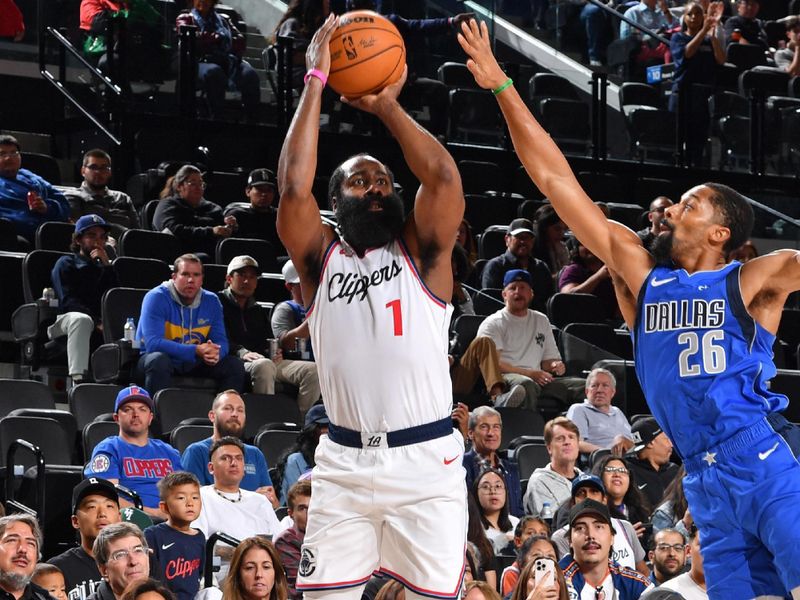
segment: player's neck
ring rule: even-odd
[[[702,248],[690,254],[686,254],[681,256],[673,256],[673,261],[677,267],[681,268],[690,274],[702,271],[711,271],[719,269],[727,264],[725,258],[721,252],[711,249],[702,249]]]

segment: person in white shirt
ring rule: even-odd
[[[687,600],[708,600],[709,597],[706,590],[705,578],[700,544],[699,533],[696,526],[692,526],[690,530],[691,536],[688,555],[691,560],[691,566],[689,571],[666,582],[659,587],[662,589],[668,589],[678,592]]]
[[[272,506],[265,496],[259,493],[242,489],[240,484],[244,476],[244,446],[238,438],[228,436],[220,438],[213,443],[209,452],[209,471],[214,479],[214,484],[200,487],[202,510],[197,520],[192,523],[192,527],[199,529],[208,538],[214,533],[223,532],[239,540],[256,535],[277,535],[281,528]],[[218,546],[214,552],[223,558],[219,579],[223,578],[227,572],[227,567],[234,548],[227,546]]]

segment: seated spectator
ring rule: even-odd
[[[250,172],[245,192],[248,202],[236,202],[226,206],[224,216],[233,216],[236,220],[237,226],[236,237],[265,240],[274,245],[278,254],[285,252],[278,236],[276,226],[278,194],[276,176],[270,169],[260,168]]]
[[[302,88],[304,76],[306,72],[305,52],[314,34],[323,23],[330,13],[329,1],[325,0],[289,0],[286,11],[279,21],[275,29],[273,42],[277,42],[278,37],[287,37],[293,40],[293,53],[291,59],[291,86],[296,89]]]
[[[153,419],[154,404],[147,391],[137,386],[130,386],[117,393],[114,410],[114,419],[119,425],[119,435],[108,437],[95,446],[84,473],[88,477],[103,477],[113,484],[120,484],[136,492],[142,500],[146,514],[163,519],[168,518],[159,508],[158,481],[171,472],[182,470],[180,456],[175,449],[161,440],[149,437],[149,427]],[[120,507],[133,506],[130,502],[120,499]]]
[[[641,2],[629,8],[624,12],[624,16],[644,27],[654,32],[663,34],[667,31],[678,27],[678,22],[671,12],[667,0],[641,0]],[[644,67],[659,64],[663,64],[669,51],[669,47],[657,39],[646,35],[626,22],[620,20],[620,39],[634,37],[641,41],[641,46],[634,58],[637,64]]]
[[[279,459],[277,467],[278,472],[281,476],[281,486],[280,505],[286,505],[288,500],[288,491],[300,478],[309,474],[315,465],[314,455],[321,436],[327,434],[329,421],[323,404],[317,404],[306,413],[303,430],[299,434],[295,445],[291,448]]]
[[[106,50],[106,38],[109,22],[112,18],[120,17],[126,20],[125,29],[129,53],[128,59],[128,75],[143,75],[148,69],[152,70],[162,63],[160,48],[163,38],[164,22],[160,14],[150,3],[125,0],[81,0],[79,27],[85,38],[83,46],[84,53],[91,59],[99,59],[99,67],[104,70],[107,61]],[[119,51],[115,47],[115,57],[119,58]]]
[[[90,349],[92,345],[99,345],[102,341],[101,300],[107,290],[118,286],[117,276],[111,264],[106,245],[110,227],[99,215],[87,215],[77,219],[70,249],[73,254],[59,258],[52,271],[51,276],[54,290],[59,300],[60,313],[54,324],[49,327],[47,332],[50,339],[67,336],[68,373],[74,385],[81,383],[88,375]]]
[[[563,377],[566,369],[556,345],[549,320],[544,314],[529,308],[534,295],[529,271],[514,269],[506,272],[503,282],[503,296],[505,307],[485,319],[479,327],[477,335],[491,338],[499,354],[499,365],[505,381],[510,387],[521,385],[525,388],[526,396],[523,406],[532,410],[537,408],[539,397],[544,396],[557,401],[566,407],[580,399],[585,383],[581,378]]]
[[[120,600],[128,586],[139,580],[146,580],[149,576],[150,569],[149,548],[144,535],[138,526],[131,523],[123,522],[110,525],[102,530],[95,541],[93,551],[97,565],[103,580],[88,600]]]
[[[470,488],[467,498],[468,512],[467,547],[466,555],[467,563],[472,565],[471,575],[473,579],[487,581],[492,587],[497,587],[498,577],[498,564],[492,543],[488,538],[485,531],[482,519],[480,505]]]
[[[532,255],[535,238],[533,224],[527,219],[515,219],[510,223],[508,232],[505,236],[506,251],[503,255],[490,259],[483,269],[481,287],[486,288],[504,288],[504,277],[510,270],[521,269],[529,273],[534,298],[532,307],[539,312],[545,312],[547,300],[555,291],[552,273],[545,262]]]
[[[456,241],[467,253],[470,265],[474,265],[478,258],[478,253],[477,242],[470,223],[464,218],[458,227]]]
[[[253,392],[260,394],[275,394],[275,381],[298,386],[298,405],[303,415],[320,397],[320,385],[315,362],[284,359],[280,347],[275,356],[269,356],[268,339],[272,333],[267,315],[263,309],[256,304],[255,295],[260,269],[258,264],[252,257],[244,255],[233,258],[228,266],[225,289],[217,294],[222,305],[225,327],[228,336],[231,354],[239,357],[244,363],[244,367],[251,379]]]
[[[566,515],[565,524],[553,533],[551,538],[555,544],[562,558],[569,553],[571,544],[569,524],[572,519],[574,507],[588,500],[604,505],[606,513],[610,515],[606,491],[601,479],[595,475],[584,474],[575,479],[571,497],[567,504],[559,509],[559,513]],[[610,516],[611,524],[616,533],[611,544],[611,555],[607,550],[602,554],[606,558],[610,558],[616,563],[621,566],[637,570],[646,576],[650,573],[645,561],[646,555],[633,526],[630,522],[620,516]]]
[[[742,44],[750,44],[758,46],[766,51],[768,47],[767,34],[762,21],[757,18],[760,8],[760,0],[738,0],[736,4],[737,14],[726,20],[724,26],[726,45],[734,42]]]
[[[675,67],[671,94],[669,98],[669,109],[674,112],[678,112],[680,96],[684,96],[684,117],[687,121],[686,140],[689,158],[692,165],[701,165],[707,140],[710,121],[708,109],[708,99],[713,93],[718,67],[725,63],[726,54],[721,37],[721,28],[720,19],[722,12],[722,2],[710,3],[709,12],[705,14],[701,2],[691,2],[687,6],[682,18],[681,30],[673,34],[670,40],[670,50]]]
[[[651,580],[655,586],[659,586],[682,573],[686,564],[687,550],[686,539],[682,533],[674,529],[668,529],[660,530],[653,538],[652,549],[648,552],[648,557],[653,566]]]
[[[558,563],[557,556],[548,554],[541,551],[532,553],[521,572],[509,600],[534,600],[550,598],[560,600],[568,600],[579,597],[574,591],[571,584],[566,581],[563,571]],[[554,570],[555,596],[545,585],[543,581],[538,587],[535,582],[535,573],[536,563],[539,558],[553,561]]]
[[[17,236],[17,241],[23,251],[34,247],[36,229],[43,223],[49,221],[67,221],[70,213],[69,205],[64,195],[41,177],[21,167],[22,162],[19,142],[12,135],[0,135],[0,217],[9,220],[14,226]]]
[[[281,348],[285,351],[295,351],[297,339],[306,339],[310,358],[313,360],[313,350],[311,346],[309,327],[306,318],[306,310],[303,302],[299,276],[291,260],[284,264],[282,271],[286,287],[292,298],[274,306],[271,321],[273,334],[279,341]]]
[[[228,436],[215,441],[210,448],[208,469],[214,479],[214,484],[201,487],[202,510],[191,526],[201,530],[207,539],[216,532],[223,532],[237,539],[241,539],[258,535],[276,535],[281,527],[270,503],[263,495],[241,488],[241,482],[244,476],[244,446],[238,438]],[[221,578],[227,574],[228,563],[233,552],[228,546],[218,545],[214,552],[222,558]]]
[[[245,111],[246,120],[257,121],[260,98],[260,83],[257,73],[249,63],[242,58],[246,45],[245,36],[237,29],[228,16],[214,10],[218,0],[193,0],[193,8],[187,13],[182,13],[176,19],[176,29],[183,25],[194,25],[197,29],[196,44],[198,61],[197,70],[199,87],[204,90],[209,110],[209,115],[212,119],[220,117],[224,104],[226,89],[235,88],[240,92]]]
[[[576,466],[579,455],[579,447],[580,433],[577,426],[567,418],[559,416],[545,423],[543,434],[546,448],[551,460],[545,467],[537,468],[529,478],[524,498],[525,514],[542,516],[544,504],[548,503],[552,515],[559,506],[570,497],[572,482],[582,472]]]
[[[100,531],[107,526],[121,521],[119,499],[116,489],[112,483],[104,479],[92,477],[82,480],[72,491],[72,525],[77,531],[80,545],[49,559],[49,563],[59,568],[63,574],[68,597],[72,600],[85,600],[96,591],[102,580],[93,552],[93,544]]]
[[[158,484],[160,501],[159,509],[168,516],[167,521],[147,528],[144,533],[154,558],[161,570],[159,574],[161,580],[166,583],[179,600],[193,600],[199,590],[205,562],[205,538],[200,530],[191,527],[191,523],[199,516],[202,508],[199,482],[195,476],[185,471],[178,471],[166,475]]]
[[[111,182],[112,172],[111,158],[108,153],[100,149],[92,149],[84,154],[80,173],[83,178],[80,187],[64,190],[71,208],[71,218],[76,221],[83,216],[95,214],[103,218],[111,227],[115,237],[119,238],[125,230],[131,228],[135,229],[141,227],[138,213],[129,195],[123,192],[109,189],[107,185]]]
[[[227,600],[285,600],[287,596],[287,582],[285,572],[277,552],[273,544],[259,536],[255,536],[243,540],[233,553],[230,571],[224,583],[223,590],[223,597]]]
[[[535,517],[522,517],[515,529],[514,546],[516,554],[516,558],[514,562],[503,570],[501,578],[501,591],[504,597],[511,593],[515,588],[521,572],[533,558],[541,556],[550,556],[554,561],[558,561],[557,550],[549,537],[549,529],[543,521]]]
[[[567,244],[570,254],[570,263],[560,271],[558,279],[558,288],[561,293],[583,293],[592,294],[599,298],[605,310],[603,317],[610,321],[621,322],[621,316],[608,267],[576,238],[570,238]]]
[[[143,301],[136,337],[142,341],[143,350],[136,369],[137,377],[144,380],[146,387],[154,393],[169,386],[173,374],[212,378],[216,380],[218,390],[234,389],[241,392],[244,383],[245,371],[241,359],[230,354],[221,305],[216,295],[203,289],[203,264],[195,254],[185,254],[175,259],[173,277],[147,293]]]
[[[4,598],[20,600],[51,600],[50,596],[46,590],[30,580],[40,556],[40,550],[43,538],[39,524],[35,517],[21,512],[0,518],[0,591]]]
[[[628,463],[622,458],[609,455],[603,457],[593,468],[593,473],[602,479],[605,488],[607,497],[607,503],[612,514],[619,514],[632,524],[643,547],[647,547],[649,543],[649,535],[645,526],[649,519],[652,509],[649,501],[642,493],[637,479],[631,471]]]
[[[208,469],[209,452],[214,442],[224,437],[243,438],[246,421],[246,406],[241,396],[234,390],[227,390],[218,394],[213,401],[208,416],[213,426],[212,436],[189,445],[184,452],[181,459],[184,469],[194,475],[202,485],[211,485],[214,481]],[[279,506],[265,457],[258,447],[244,443],[244,476],[240,484],[243,489],[259,493],[269,500],[274,509]]]
[[[652,587],[652,583],[642,574],[619,564],[610,553],[618,537],[624,533],[617,529],[617,522],[611,518],[607,506],[594,500],[587,499],[574,506],[570,512],[568,535],[572,553],[563,557],[560,562],[566,580],[580,597],[586,587],[598,598],[625,600],[637,600],[644,592]]]
[[[752,240],[747,240],[742,246],[732,251],[729,257],[730,260],[737,260],[742,263],[745,263],[760,255]]]
[[[510,547],[514,536],[514,529],[518,522],[518,518],[509,514],[509,496],[503,475],[503,473],[491,468],[486,468],[478,476],[473,483],[472,490],[480,508],[481,519],[486,535],[492,544],[495,554],[501,554]]]
[[[626,458],[635,477],[638,489],[643,492],[651,506],[657,506],[664,495],[666,489],[675,477],[678,471],[678,466],[670,461],[673,449],[672,443],[653,417],[639,418],[631,427],[631,433],[634,444],[631,450],[631,455]]]
[[[515,517],[520,517],[524,515],[521,500],[521,491],[518,467],[514,461],[501,458],[497,452],[500,446],[502,435],[502,418],[499,412],[489,406],[479,406],[470,415],[468,425],[468,435],[473,447],[463,455],[463,465],[466,471],[466,477],[467,487],[471,487],[482,472],[490,468],[502,477],[504,484],[504,489],[508,489],[508,501],[507,512]]]
[[[597,367],[588,374],[586,381],[586,398],[583,403],[570,406],[567,412],[567,418],[576,424],[580,432],[579,448],[581,453],[588,454],[600,448],[610,448],[613,454],[620,456],[634,445],[631,439],[631,428],[626,416],[621,410],[611,404],[616,392],[616,379],[610,371]]]
[[[64,575],[58,567],[48,563],[38,563],[35,568],[31,578],[31,582],[48,592],[51,596],[57,600],[68,600]]]
[[[690,533],[690,539],[687,556],[691,563],[689,571],[679,575],[665,582],[659,589],[672,590],[679,593],[687,600],[708,600],[709,597],[707,591],[703,565],[703,559],[701,551],[700,536],[697,527],[693,526]]]
[[[524,386],[507,384],[503,377],[500,365],[500,358],[495,343],[491,338],[484,336],[478,336],[470,344],[451,369],[451,377],[453,381],[453,392],[457,394],[469,394],[474,388],[479,376],[483,378],[485,388],[493,406],[498,407],[517,407],[526,399],[526,392]]]
[[[374,597],[374,600],[406,600],[405,587],[399,582],[391,579],[382,586]]]
[[[474,315],[475,313],[472,297],[463,284],[466,284],[471,274],[471,266],[465,249],[457,242],[453,248],[452,252],[451,263],[453,274],[453,292],[451,302],[454,308],[451,320],[452,323],[462,314]]]
[[[275,539],[274,543],[284,569],[287,578],[288,596],[289,600],[302,600],[303,593],[295,588],[301,556],[301,549],[305,534],[312,489],[310,481],[299,481],[291,486],[287,495],[287,511],[293,522],[292,526],[284,531]]]
[[[662,498],[657,504],[652,516],[653,528],[654,532],[667,528],[674,528],[688,538],[693,521],[683,489],[683,480],[685,473],[684,466],[680,466],[673,480],[667,487]]]
[[[149,577],[147,580],[140,581],[136,581],[127,588],[121,600],[154,600],[154,597],[164,600],[176,600],[176,596],[172,593],[170,589],[164,586],[158,581]]]
[[[605,11],[590,2],[585,2],[581,10],[580,16],[580,20],[586,36],[587,42],[587,53],[590,67],[601,67],[606,61],[606,54],[608,45],[610,40],[609,29],[610,29],[608,17]]]
[[[565,236],[567,227],[560,218],[551,205],[547,204],[536,210],[534,219],[535,227],[534,232],[535,240],[533,248],[533,256],[545,262],[550,270],[552,277],[556,278],[561,269],[569,263],[569,252],[565,243]]]
[[[501,599],[494,587],[485,582],[476,580],[466,583],[464,600],[501,600]]]
[[[13,0],[0,0],[0,37],[12,38],[14,42],[18,42],[22,41],[25,35],[25,26],[22,13]]]
[[[637,234],[640,238],[644,247],[649,250],[659,234],[669,230],[664,220],[665,209],[673,204],[671,200],[665,196],[658,196],[650,203],[647,215],[649,226],[638,231]]]
[[[203,195],[206,185],[199,169],[191,165],[185,165],[178,170],[171,184],[174,195],[162,199],[158,204],[153,217],[153,230],[171,232],[181,243],[185,252],[202,253],[208,258],[214,258],[217,241],[231,236],[237,229],[236,219],[232,216],[224,217],[221,208],[216,204],[205,199]]]
[[[787,72],[793,77],[800,76],[800,51],[797,50],[800,45],[800,17],[786,21],[786,26],[788,41],[785,47],[777,50],[774,56],[775,63],[777,67]]]

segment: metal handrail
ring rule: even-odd
[[[213,567],[214,547],[217,540],[235,548],[240,544],[239,540],[223,532],[217,532],[210,535],[206,543],[205,552],[204,579],[204,588],[213,586]]]
[[[45,463],[43,453],[39,447],[23,439],[18,439],[10,443],[6,456],[6,478],[5,485],[6,503],[8,507],[25,512],[37,517],[40,523],[44,523],[45,513]],[[32,508],[25,505],[15,499],[14,486],[15,481],[14,470],[14,459],[18,449],[25,449],[32,453],[36,460],[36,506]]]
[[[648,36],[651,37],[668,46],[670,41],[665,37],[654,31],[634,21],[623,14],[605,4],[600,0],[586,0],[587,2],[592,4],[603,10],[609,14],[625,22],[635,29]]]

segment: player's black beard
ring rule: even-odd
[[[340,231],[345,240],[357,250],[363,251],[369,248],[381,247],[398,237],[402,230],[404,222],[404,212],[403,203],[400,197],[394,193],[388,196],[369,194],[361,198],[355,196],[342,194],[337,200],[335,213]],[[383,211],[370,211],[369,207],[373,200],[378,200],[382,207]]]
[[[659,234],[651,244],[651,251],[655,259],[657,265],[663,266],[670,265],[673,261],[672,257],[674,236],[673,231],[671,231]]]

